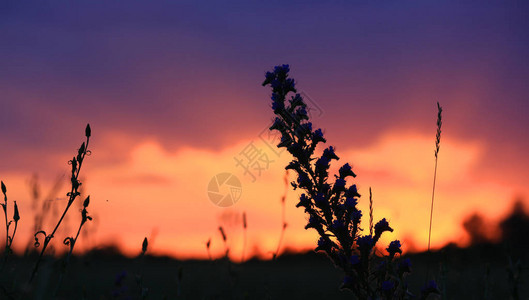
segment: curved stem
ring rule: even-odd
[[[5,251],[7,257],[7,253],[9,246],[9,225],[7,215],[7,196],[4,196],[4,203],[3,207],[5,219],[6,229],[6,234]]]
[[[56,296],[62,283],[66,267],[69,263],[70,257],[72,256],[73,250],[80,233],[82,226],[83,228],[84,223],[82,220],[81,222],[75,237],[72,241],[69,241],[72,243],[70,249],[66,258],[65,259],[62,271],[60,274],[57,286],[54,293],[54,296]]]
[[[72,183],[72,186],[70,192],[70,197],[68,201],[67,205],[54,229],[51,234],[46,236],[43,246],[38,259],[32,272],[29,282],[32,282],[35,276],[46,249],[49,243],[58,229],[64,218],[68,210],[74,201],[77,196],[77,190]],[[87,137],[85,146],[84,151],[81,155],[79,162],[78,160],[78,165],[77,169],[72,173],[73,177],[77,182],[79,175],[80,171],[85,157],[88,150],[89,141],[90,137]]]
[[[12,243],[12,242],[14,239],[16,233],[17,227],[18,222],[15,222],[15,225],[13,233],[11,237],[11,242],[9,246],[11,247]]]

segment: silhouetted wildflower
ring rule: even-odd
[[[297,207],[301,207],[299,206],[305,207],[309,207],[311,202],[309,198],[307,198],[305,194],[302,194],[300,197],[300,202],[295,206]]]
[[[373,247],[374,246],[374,242],[373,238],[369,235],[364,235],[366,236],[359,237],[357,240],[357,244],[362,255],[369,255],[369,253]]]
[[[344,164],[339,170],[340,178],[346,179],[345,178],[348,176],[356,177],[356,175],[352,170],[351,165],[350,167],[349,163]]]
[[[403,279],[396,273],[397,267],[384,267],[379,273],[370,266],[377,258],[373,250],[378,240],[384,232],[393,230],[384,218],[375,225],[374,235],[361,235],[362,230],[360,226],[362,213],[357,207],[358,199],[360,195],[355,184],[348,185],[347,179],[357,177],[350,164],[346,163],[341,166],[333,182],[329,182],[329,170],[333,160],[339,160],[334,147],[330,146],[323,150],[321,157],[314,154],[319,143],[327,143],[322,130],[314,127],[309,118],[304,100],[300,94],[295,94],[286,102],[290,92],[296,92],[294,79],[288,78],[289,65],[282,65],[274,68],[274,72],[267,72],[263,84],[272,86],[272,108],[276,116],[270,130],[280,131],[281,137],[278,147],[285,147],[294,158],[286,167],[287,170],[295,170],[298,176],[296,181],[291,183],[294,189],[300,188],[304,190],[296,207],[303,207],[309,216],[309,221],[305,228],[314,228],[320,236],[316,250],[325,252],[332,261],[346,273],[342,287],[351,290],[359,299],[378,298],[383,294],[400,299],[406,298],[405,293],[394,286],[396,282],[387,278],[397,278],[401,283]],[[393,264],[394,253],[401,253],[399,241],[394,241],[389,246],[390,258],[389,263]],[[383,293],[380,288],[385,288]]]
[[[374,240],[377,241],[379,239],[383,232],[388,231],[392,232],[393,230],[389,225],[389,224],[384,217],[382,220],[381,220],[376,224],[375,225],[375,233]]]
[[[327,158],[331,159],[339,160],[339,158],[335,153],[334,147],[332,146],[331,146],[324,150],[323,155],[325,157],[329,157]]]
[[[357,188],[355,184],[354,184],[350,186],[345,195],[347,198],[352,197],[359,197],[361,196],[358,192]]]
[[[321,142],[325,143],[326,141],[324,137],[321,129],[317,129],[313,134],[312,137],[312,141],[314,144],[315,145],[320,142]]]
[[[307,120],[309,119],[308,112],[307,112],[305,107],[301,107],[297,109],[294,117],[299,120]]]
[[[320,238],[318,241],[318,247],[315,249],[326,251],[330,250],[333,246],[331,242],[328,238],[324,237],[320,237]]]
[[[358,202],[359,201],[355,198],[346,198],[346,199],[344,203],[344,207],[345,205],[346,209],[350,209],[355,208]]]
[[[402,253],[400,241],[398,240],[394,240],[396,241],[392,241],[386,250],[387,250],[390,255],[391,258],[393,258],[397,252],[398,253],[400,254]]]
[[[320,177],[324,176],[325,172],[329,169],[330,165],[330,159],[327,157],[323,156],[317,160],[315,166],[315,170],[316,174],[320,176]]]
[[[311,188],[312,184],[312,183],[308,176],[304,173],[300,173],[298,176],[298,180],[297,180],[299,188]]]
[[[340,193],[345,191],[346,187],[346,181],[344,179],[340,178],[337,178],[333,187],[333,191],[336,193]]]
[[[273,102],[272,106],[272,110],[273,108],[274,112],[278,112],[282,110],[283,108],[284,110],[284,103],[280,102]]]
[[[351,215],[351,219],[353,222],[354,223],[359,223],[361,219],[362,215],[362,212],[359,210],[355,210]]]
[[[333,232],[335,232],[335,233],[345,229],[345,224],[341,222],[343,221],[338,220],[334,220],[330,227]]]
[[[322,208],[328,205],[328,202],[324,194],[322,193],[318,193],[314,198],[314,202],[317,207]]]

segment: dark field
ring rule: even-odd
[[[129,259],[110,251],[97,251],[82,257],[74,257],[68,267],[64,281],[56,297],[52,297],[58,281],[59,263],[43,265],[37,278],[37,290],[29,291],[18,290],[10,296],[19,299],[141,299],[141,293],[136,274],[141,274],[143,287],[148,288],[147,299],[354,299],[350,292],[338,290],[343,274],[341,270],[335,268],[325,256],[313,252],[304,254],[286,254],[274,261],[251,260],[243,264],[230,263],[226,260],[206,261],[179,261],[164,257],[154,257],[148,256],[138,259]],[[431,263],[430,273],[434,274],[444,295],[442,299],[509,299],[511,294],[510,286],[513,282],[508,273],[509,259],[503,246],[497,245],[483,245],[465,249],[450,246],[429,255],[425,253],[408,255],[412,262],[412,273],[409,278],[410,289],[415,295],[419,294],[427,271],[426,267]],[[11,291],[9,287],[16,286],[20,289],[28,278],[30,269],[35,259],[31,257],[23,258],[12,257],[8,265],[8,271],[2,274],[2,282],[5,289]],[[521,262],[521,270],[514,270],[520,274],[518,281],[519,299],[529,299],[529,273],[526,256]],[[9,299],[4,293],[1,299]]]

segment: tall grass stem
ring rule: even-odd
[[[438,111],[437,126],[436,139],[435,162],[433,182],[432,196],[431,203],[430,219],[429,223],[428,244],[428,252],[430,252],[431,238],[432,225],[433,217],[433,213],[435,193],[436,182],[436,178],[438,159],[438,155],[440,147],[441,126],[442,124],[442,108],[439,103],[438,101],[437,103]]]

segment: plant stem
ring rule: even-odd
[[[436,147],[434,154],[435,154],[435,163],[433,181],[432,195],[431,204],[430,218],[428,238],[428,247],[427,251],[430,255],[431,232],[432,230],[433,212],[436,181],[437,166],[438,160],[438,155],[440,147],[441,128],[442,124],[442,108],[438,101],[437,104],[438,110],[437,127],[435,143]],[[427,269],[426,280],[428,280],[430,269],[430,263],[427,263]]]
[[[369,191],[369,199],[370,203],[369,207],[370,225],[370,235],[373,236],[373,208],[372,191],[370,186]]]
[[[62,271],[60,274],[57,286],[54,293],[54,296],[56,296],[60,287],[62,284],[63,279],[65,271],[66,271],[66,267],[69,263],[70,258],[73,252],[73,249],[76,242],[80,233],[82,226],[83,228],[84,223],[82,220],[81,223],[79,227],[75,237],[70,243],[72,243],[69,251],[67,257],[66,257],[64,262]]]
[[[49,243],[58,229],[64,218],[68,210],[71,206],[77,196],[77,188],[75,188],[72,181],[72,187],[71,187],[69,199],[66,207],[61,217],[50,235],[46,235],[43,246],[38,259],[32,272],[29,282],[32,282],[35,276],[46,249]],[[86,154],[88,150],[88,148],[90,137],[87,137],[86,142],[84,146],[84,150],[81,154],[80,158],[81,158],[78,162],[77,170],[73,172],[73,177],[75,181],[78,181],[79,174]]]
[[[432,226],[433,212],[434,202],[435,188],[436,180],[437,162],[437,158],[436,156],[435,163],[434,174],[433,183],[432,198],[431,202],[431,206],[430,221],[429,226],[428,245],[428,252],[430,252],[431,233]]]
[[[243,212],[242,218],[243,224],[243,247],[242,252],[241,263],[243,263],[245,259],[245,253],[247,241],[247,223],[246,212]]]
[[[280,236],[278,243],[277,248],[273,256],[274,260],[279,254],[280,248],[283,240],[285,231],[287,227],[285,212],[286,210],[285,204],[288,191],[288,170],[286,170],[284,178],[285,187],[285,191],[284,194],[281,199],[282,207],[282,228]]]

